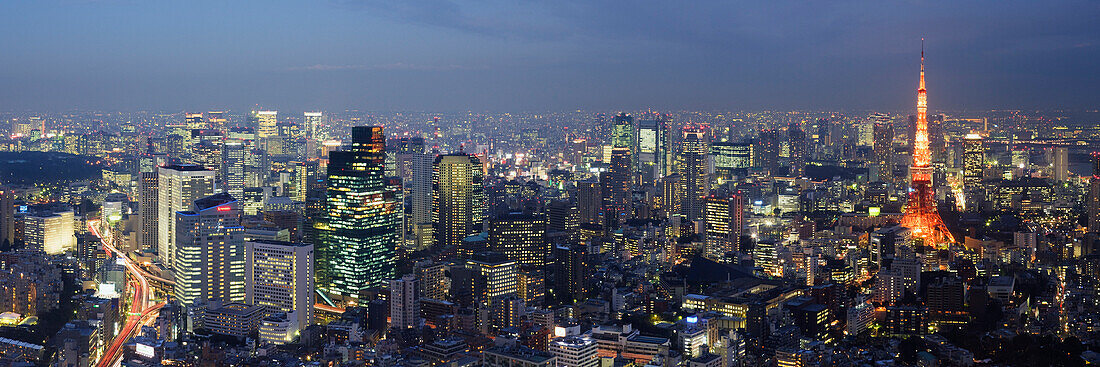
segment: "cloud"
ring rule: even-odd
[[[329,71],[444,71],[467,70],[477,70],[482,68],[471,67],[460,65],[432,65],[401,63],[390,63],[388,64],[376,64],[368,65],[364,64],[354,65],[344,65],[316,64],[305,66],[287,68],[286,71],[316,71],[320,72]]]

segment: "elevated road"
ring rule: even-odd
[[[123,346],[140,331],[141,325],[155,318],[164,303],[153,303],[151,299],[151,293],[146,272],[129,258],[126,254],[114,247],[109,232],[105,239],[98,229],[99,221],[89,221],[89,229],[96,237],[100,238],[105,250],[117,256],[123,263],[131,277],[127,287],[132,290],[130,306],[125,321],[125,326],[105,350],[97,366],[104,367],[116,366],[120,364]]]

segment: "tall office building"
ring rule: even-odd
[[[306,136],[308,139],[319,140],[324,140],[326,137],[323,132],[324,124],[324,116],[322,112],[304,112],[304,128],[306,131]]]
[[[220,185],[221,190],[229,193],[236,198],[242,198],[246,180],[246,165],[250,151],[241,139],[226,139],[222,148],[222,161],[220,167],[221,172],[220,177],[221,180]]]
[[[968,190],[972,190],[980,188],[984,173],[984,156],[985,152],[983,144],[982,137],[976,133],[970,133],[965,136],[963,143],[963,176],[964,188]]]
[[[586,297],[589,277],[591,269],[588,259],[588,253],[585,245],[575,244],[559,244],[552,247],[551,254],[554,259],[553,266],[555,286],[551,290],[555,299],[560,303],[567,304],[583,301]]]
[[[1069,179],[1069,173],[1068,168],[1069,164],[1068,159],[1068,148],[1064,147],[1055,147],[1054,152],[1052,169],[1053,171],[1053,178],[1057,181],[1061,182]]]
[[[652,120],[642,120],[638,122],[636,151],[637,155],[636,160],[638,164],[638,168],[644,183],[651,184],[660,178],[669,174],[668,161],[668,124],[662,116]]]
[[[716,142],[711,145],[711,155],[713,156],[716,179],[719,184],[733,180],[739,169],[747,168],[751,166],[752,158],[752,144],[746,143],[722,142]]]
[[[605,217],[605,228],[617,228],[630,218],[631,210],[631,161],[629,148],[613,148],[608,170],[600,174],[600,183]]]
[[[634,118],[626,113],[620,113],[613,118],[612,137],[611,142],[613,148],[623,148],[632,149],[634,145]]]
[[[159,231],[158,220],[159,214],[158,195],[158,167],[166,163],[167,157],[163,154],[147,153],[140,156],[138,160],[137,189],[139,230],[138,235],[138,248],[142,250],[158,250],[159,243],[158,239]]]
[[[314,312],[314,246],[309,244],[267,240],[252,240],[244,243],[246,256],[246,302],[252,305],[263,306],[269,312],[282,312],[287,314],[289,320],[293,322],[294,328],[288,334],[293,335],[296,331],[306,328],[312,323]]]
[[[892,124],[888,121],[879,121],[874,123],[873,130],[874,137],[873,144],[873,160],[872,162],[877,173],[877,181],[890,183],[894,181],[893,166],[893,147],[894,133]]]
[[[204,129],[209,128],[205,119],[203,113],[185,113],[185,125],[188,130],[193,130]]]
[[[357,126],[352,129],[352,141],[347,150],[329,152],[327,203],[328,221],[324,251],[320,253],[318,267],[325,282],[319,286],[331,294],[347,297],[357,298],[363,289],[383,286],[394,274],[394,254],[400,238],[401,210],[398,194],[385,178],[385,140],[382,126]]]
[[[14,217],[15,213],[14,202],[14,191],[0,187],[0,248],[8,249],[15,244],[15,222]]]
[[[773,129],[768,129],[760,131],[757,143],[759,152],[752,166],[764,168],[773,175],[777,174],[780,166],[779,160],[781,148],[780,140],[778,131]]]
[[[603,204],[602,200],[603,196],[600,183],[594,179],[576,182],[578,201],[579,224],[603,226]]]
[[[192,209],[174,212],[174,224],[175,254],[172,267],[175,280],[174,293],[178,301],[186,307],[212,300],[227,302],[246,302],[246,252],[243,239],[244,231],[240,221],[241,211],[239,203],[227,193],[220,193],[194,200]]]
[[[24,218],[23,227],[25,246],[31,249],[41,250],[48,254],[60,254],[74,249],[76,242],[74,226],[74,212],[69,208],[55,210],[47,209],[29,212]]]
[[[157,248],[158,259],[164,267],[171,268],[174,264],[173,259],[175,254],[176,212],[189,210],[195,200],[214,194],[215,184],[215,173],[199,165],[165,165],[157,168],[158,175],[157,182],[157,222],[158,230],[157,239],[158,243]]]
[[[390,329],[399,329],[414,328],[419,326],[420,312],[421,312],[419,290],[419,283],[415,276],[411,274],[406,274],[402,278],[389,281],[389,285],[390,295],[389,299],[390,309]]]
[[[411,153],[409,180],[406,187],[408,187],[410,208],[407,221],[415,241],[414,248],[421,249],[430,246],[433,240],[432,229],[432,184],[433,166],[435,159],[435,153]]]
[[[706,248],[705,255],[709,258],[718,260],[723,259],[727,253],[739,250],[738,246],[744,225],[744,197],[739,193],[726,195],[712,194],[706,200],[704,215],[706,226]]]
[[[480,159],[474,155],[463,153],[454,153],[439,156],[435,159],[432,180],[432,218],[435,246],[440,246],[458,249],[459,256],[470,257],[473,253],[484,250],[463,248],[462,243],[466,237],[482,232],[486,207],[483,183],[483,169]]]
[[[802,129],[800,125],[796,123],[791,123],[787,129],[789,151],[790,167],[790,176],[795,177],[799,177],[803,176],[807,160],[807,152],[806,148],[807,144],[806,133]]]
[[[1087,205],[1089,218],[1088,225],[1088,231],[1094,233],[1100,233],[1100,152],[1093,152],[1091,155],[1092,177],[1090,179],[1090,188]]]
[[[503,254],[510,260],[514,260],[522,267],[540,268],[545,265],[547,256],[549,255],[550,245],[546,238],[546,216],[539,214],[527,214],[515,212],[502,215],[490,221],[488,233],[491,251]]]
[[[278,134],[277,111],[252,111],[252,117],[255,127],[256,139],[262,139],[277,136]]]
[[[706,138],[706,131],[702,128],[685,128],[683,132],[683,139],[681,143],[680,164],[681,203],[682,215],[692,221],[699,219],[702,213],[704,198],[709,193],[710,183],[708,168],[707,155],[709,151],[709,144]]]

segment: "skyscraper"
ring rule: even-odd
[[[611,141],[613,148],[622,148],[633,149],[634,143],[634,117],[624,113],[620,113],[613,118],[612,138]]]
[[[410,178],[407,184],[409,195],[410,208],[407,223],[411,227],[415,243],[414,247],[420,249],[430,246],[433,240],[432,229],[432,179],[435,154],[418,152],[410,155]]]
[[[586,180],[577,182],[576,187],[577,187],[579,222],[580,224],[595,225],[602,226],[603,207],[601,187],[599,182],[595,180]]]
[[[1090,179],[1090,188],[1087,205],[1089,218],[1088,225],[1088,231],[1094,233],[1100,233],[1100,151],[1091,153],[1092,176]]]
[[[435,160],[432,181],[432,221],[434,228],[435,245],[458,249],[460,256],[468,257],[482,249],[463,249],[461,243],[467,237],[482,232],[486,207],[483,183],[483,172],[480,159],[474,155],[463,153],[439,155]]]
[[[541,214],[526,214],[518,213],[508,213],[490,221],[488,234],[491,251],[504,254],[507,259],[516,261],[522,267],[541,268],[546,262],[546,258],[549,254],[550,245],[546,238],[546,217]]]
[[[162,154],[147,153],[140,156],[137,179],[138,213],[139,226],[138,237],[138,248],[144,250],[157,250],[159,245],[159,227],[158,223],[159,213],[158,166],[164,165],[167,157]]]
[[[285,312],[296,326],[291,333],[306,328],[312,323],[314,312],[314,246],[309,244],[266,240],[254,240],[245,242],[246,260],[246,303],[262,306],[269,312]]]
[[[893,165],[893,148],[894,132],[892,124],[888,120],[875,122],[873,128],[873,133],[874,137],[873,144],[873,162],[877,175],[877,181],[889,183],[894,182]]]
[[[1054,148],[1053,165],[1053,178],[1059,182],[1068,180],[1069,176],[1068,172],[1068,148],[1059,146]]]
[[[319,253],[318,269],[325,284],[317,284],[329,294],[357,299],[361,291],[373,287],[380,287],[393,278],[394,266],[394,252],[399,243],[401,218],[399,195],[389,184],[384,174],[385,144],[383,128],[379,126],[358,126],[352,128],[352,141],[347,150],[330,152],[329,157],[326,208],[328,214],[324,245],[324,250]]]
[[[963,176],[964,188],[969,191],[979,189],[984,175],[984,156],[985,154],[982,137],[976,133],[969,133],[964,137],[963,146],[963,155],[962,159],[963,167]]]
[[[563,244],[553,246],[551,253],[554,259],[553,266],[555,285],[551,291],[558,302],[566,304],[583,301],[587,291],[589,272],[591,271],[586,247],[578,244],[572,245]]]
[[[600,183],[605,216],[606,228],[617,228],[630,218],[631,210],[631,168],[630,164],[631,158],[629,148],[613,148],[611,160],[607,171],[600,174]]]
[[[304,112],[303,116],[304,120],[304,128],[306,131],[306,137],[309,139],[318,140],[322,140],[326,139],[322,130],[324,126],[324,116],[322,112]]]
[[[660,178],[669,174],[667,161],[668,153],[668,124],[662,116],[652,120],[642,120],[638,122],[637,146],[635,150],[637,154],[638,169],[645,183],[651,183]]]
[[[738,170],[750,167],[752,160],[752,144],[746,143],[736,143],[735,142],[716,142],[711,145],[711,155],[713,156],[716,179],[720,185],[728,181],[732,181],[737,174]]]
[[[278,134],[277,117],[278,111],[253,111],[252,116],[255,126],[256,138],[260,139],[277,136]]]
[[[744,225],[744,197],[739,193],[725,195],[713,194],[707,197],[704,217],[706,224],[706,251],[705,255],[709,258],[717,260],[723,259],[726,253],[737,251],[740,238]]]
[[[906,204],[906,212],[902,220],[902,225],[913,230],[914,237],[919,237],[925,240],[925,246],[938,246],[943,242],[954,243],[954,238],[939,215],[934,192],[932,179],[933,171],[929,146],[927,115],[927,98],[925,86],[923,45],[922,44],[921,67],[917,105],[917,120],[913,143],[913,161],[910,170],[912,177],[909,200]]]
[[[701,217],[705,197],[709,191],[710,181],[708,172],[707,155],[710,149],[706,136],[705,128],[699,127],[686,127],[683,132],[683,138],[681,145],[680,163],[681,203],[682,214],[689,220],[694,221]]]
[[[773,175],[778,173],[780,165],[779,159],[780,153],[780,147],[779,132],[772,129],[767,129],[760,132],[757,144],[759,147],[759,154],[755,157],[756,159],[752,166],[764,168]]]
[[[239,203],[227,193],[220,193],[194,200],[192,209],[174,212],[174,224],[175,254],[172,267],[175,279],[174,296],[186,307],[212,300],[226,302],[246,302],[246,253],[243,237],[244,229],[240,223],[241,212]]]
[[[231,194],[236,198],[242,197],[246,179],[246,164],[249,154],[249,150],[242,140],[238,139],[226,139],[222,147],[222,156],[220,168],[221,172],[220,177],[222,181],[220,184],[222,190]]]
[[[158,230],[157,239],[158,243],[157,250],[158,260],[166,267],[171,268],[174,264],[173,259],[175,255],[176,217],[175,212],[190,210],[195,200],[214,194],[215,183],[215,172],[198,165],[167,165],[158,167],[157,189],[158,195],[156,203],[158,208],[157,222]]]
[[[790,176],[795,177],[801,177],[804,173],[807,160],[806,143],[806,133],[802,129],[800,125],[796,123],[791,123],[787,131],[789,148],[790,170]]]
[[[14,194],[11,190],[0,187],[0,247],[7,249],[14,245],[15,239],[14,202]]]

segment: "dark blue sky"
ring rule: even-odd
[[[242,108],[258,104],[282,109],[467,110],[517,111],[584,108],[613,109],[911,109],[915,99],[921,36],[926,37],[930,109],[1043,108],[1097,108],[1100,103],[1100,1],[1071,1],[719,1],[486,0],[474,1],[422,0],[212,1],[122,0],[0,0],[0,110],[123,109],[194,110],[212,108]]]

